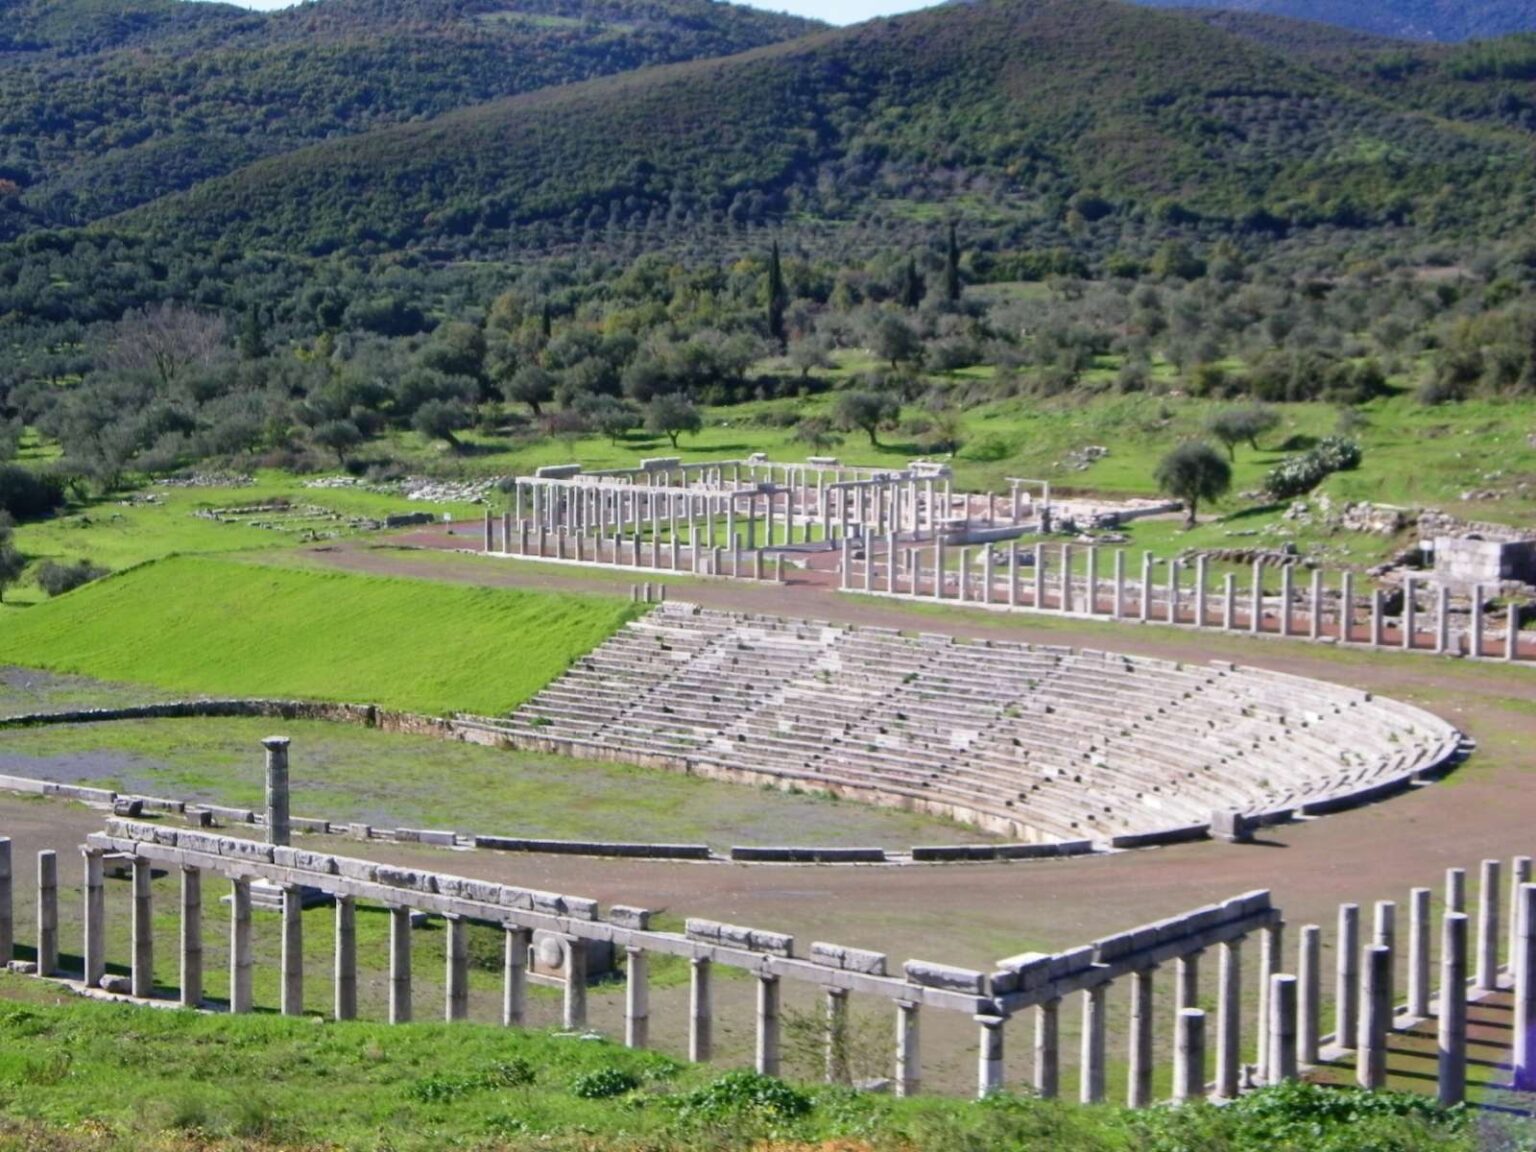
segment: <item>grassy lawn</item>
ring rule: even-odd
[[[525,700],[634,615],[636,608],[618,599],[450,586],[427,582],[245,564],[228,558],[178,557],[142,566],[0,622],[0,661],[194,693],[288,697],[365,702],[427,712],[504,712]]]
[[[85,1149],[346,1149],[415,1152],[438,1148],[596,1150],[901,1149],[905,1152],[989,1152],[993,1149],[1060,1148],[1096,1152],[1138,1147],[1200,1152],[1369,1147],[1460,1152],[1488,1134],[1463,1119],[1386,1095],[1361,1108],[1353,1095],[1302,1087],[1258,1094],[1238,1106],[1128,1112],[1003,1096],[982,1104],[952,1097],[905,1100],[837,1088],[785,1085],[711,1066],[689,1066],[662,1054],[628,1051],[606,1041],[472,1024],[324,1024],[262,1014],[234,1017],[71,1002],[44,984],[0,975],[0,1148],[76,1152]],[[1518,1141],[1524,1127],[1505,1120],[1500,1135]]]
[[[354,536],[361,531],[348,521],[383,518],[393,514],[427,511],[460,519],[477,519],[483,512],[471,504],[428,504],[359,489],[313,489],[305,487],[305,478],[265,470],[247,487],[175,487],[153,486],[76,507],[54,519],[22,525],[16,531],[17,547],[32,561],[71,562],[81,557],[113,571],[176,553],[216,553],[289,548],[329,535]],[[218,521],[203,515],[213,510],[253,506],[281,500],[314,507],[316,514],[303,519],[251,513]],[[6,592],[7,602],[30,602],[42,599],[42,591],[26,582]]]
[[[714,782],[660,770],[572,760],[315,722],[279,725],[292,740],[294,809],[302,815],[390,827],[432,827],[484,834],[579,839],[708,843],[716,847],[781,843],[790,828],[797,843],[904,848],[913,843],[983,842],[989,838],[975,829],[948,821],[824,797]],[[210,719],[120,722],[15,730],[0,739],[0,773],[80,783],[127,792],[259,808],[264,784],[260,740],[274,731],[274,721]]]

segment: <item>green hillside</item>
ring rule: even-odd
[[[860,26],[736,57],[626,75],[482,106],[265,161],[124,220],[135,227],[317,252],[360,246],[550,245],[617,225],[718,217],[742,224],[789,216],[857,220],[893,204],[971,204],[976,213],[1017,222],[1050,215],[1075,195],[1084,226],[1106,216],[1140,220],[1143,228],[1195,219],[1235,230],[1410,224],[1442,236],[1507,220],[1529,178],[1525,137],[1463,128],[1392,108],[1280,53],[1196,21],[1101,0],[994,0]]]
[[[435,585],[431,583],[283,569],[215,559],[180,557],[137,568],[6,620],[0,628],[0,661],[138,683],[187,693],[372,703],[432,713],[507,711],[535,693],[632,616],[633,609],[621,600]]]
[[[1518,32],[1536,30],[1536,4],[1529,0],[1134,0],[1147,6],[1164,8],[1217,9],[1265,14],[1340,26],[1376,35],[1424,41],[1458,41],[1502,36]]]
[[[332,0],[267,14],[188,0],[12,0],[0,21],[0,182],[16,186],[9,200],[0,190],[0,238],[44,225],[88,222],[294,147],[430,116],[503,96],[667,62],[722,55],[804,34],[813,22],[704,0]]]

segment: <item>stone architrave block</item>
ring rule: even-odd
[[[272,863],[274,859],[274,851],[273,846],[256,841],[228,838],[220,840],[219,853],[224,858]]]
[[[622,928],[641,931],[648,930],[651,913],[649,910],[630,906],[615,905],[610,907],[607,917],[608,922]]]
[[[531,910],[533,906],[532,894],[529,890],[512,886],[500,886],[497,903],[501,906],[520,910]]]
[[[1092,966],[1094,961],[1094,948],[1090,945],[1077,947],[1052,956],[1049,965],[1049,978],[1053,981],[1064,978],[1085,970]]]
[[[379,865],[377,869],[377,882],[390,886],[426,893],[437,893],[437,879],[434,874],[387,865]]]
[[[787,958],[792,957],[794,952],[794,937],[786,934],[757,930],[753,929],[749,935],[749,946],[751,950]]]
[[[710,920],[690,918],[685,921],[685,935],[687,939],[710,943],[720,943],[722,925],[718,922]]]
[[[222,848],[225,838],[194,831],[187,831],[182,834],[179,846],[186,851],[197,852],[212,856],[218,856],[223,855]]]
[[[598,902],[592,899],[566,896],[561,898],[566,910],[565,914],[571,918],[589,921],[597,921],[599,917],[599,907]]]
[[[347,879],[371,883],[378,882],[378,865],[372,862],[342,857],[337,857],[335,861],[339,875]]]
[[[277,847],[274,852],[274,863],[278,866],[326,875],[336,874],[335,858],[329,855],[286,847]]]
[[[813,963],[865,975],[887,976],[888,956],[883,953],[848,948],[823,942],[813,942],[810,949],[810,958]]]
[[[986,995],[988,988],[987,973],[910,959],[903,967],[908,982],[928,987],[977,995]]]

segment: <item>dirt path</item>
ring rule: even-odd
[[[459,853],[452,856],[371,844],[370,855],[431,860],[439,868],[682,914],[711,916],[912,956],[982,966],[1022,950],[1067,946],[1245,890],[1270,887],[1291,924],[1322,922],[1329,947],[1338,902],[1406,898],[1410,886],[1440,887],[1445,867],[1468,866],[1475,884],[1477,861],[1536,852],[1536,671],[1389,653],[1335,652],[1298,644],[1125,625],[1004,617],[977,610],[926,610],[807,587],[694,582],[672,588],[669,595],[721,608],[837,619],[854,623],[1110,649],[1183,660],[1230,659],[1375,690],[1432,709],[1478,739],[1478,753],[1449,780],[1354,812],[1273,829],[1256,845],[1195,844],[1063,862],[894,868],[755,868]],[[310,550],[309,560],[345,569],[487,585],[595,592],[626,586],[625,573],[610,579],[533,563],[386,550],[351,544]],[[0,800],[0,834],[17,837],[18,901],[30,868],[21,853],[40,847],[59,848],[67,882],[75,882],[80,838],[101,822],[99,812],[7,798]]]

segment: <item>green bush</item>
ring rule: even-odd
[[[813,1107],[812,1098],[778,1079],[760,1075],[750,1070],[742,1069],[726,1073],[705,1086],[683,1097],[679,1107],[680,1116],[692,1119],[719,1120],[734,1117],[753,1117],[770,1120],[792,1120],[809,1114]]]
[[[640,1080],[630,1072],[614,1067],[605,1067],[577,1076],[571,1086],[571,1094],[581,1099],[605,1099],[626,1094],[639,1087]]]

